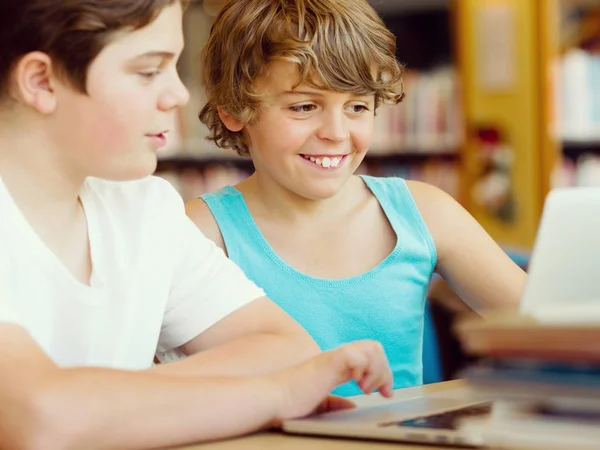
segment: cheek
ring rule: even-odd
[[[96,145],[102,146],[105,150],[109,152],[113,149],[116,151],[131,141],[131,137],[133,130],[129,127],[128,118],[124,115],[110,108],[96,110],[95,119],[89,120],[87,128],[92,136]]]
[[[360,151],[365,151],[369,148],[373,136],[374,126],[373,118],[369,117],[369,120],[366,119],[355,124],[352,131],[352,136],[353,146]]]
[[[252,127],[248,127],[248,132],[252,146],[264,153],[272,154],[275,157],[283,157],[290,153],[297,153],[298,150],[303,147],[314,131],[313,127],[308,120],[302,121],[293,120],[285,117],[277,120],[267,120],[269,117],[264,117],[259,123]]]
[[[122,151],[126,148],[131,146],[136,136],[141,140],[144,132],[138,124],[140,120],[139,112],[133,111],[127,107],[128,103],[124,100],[118,104],[111,102],[96,103],[86,111],[83,116],[85,121],[80,128],[88,134],[88,138],[94,147],[99,148],[104,152],[115,153]]]
[[[295,153],[304,146],[311,140],[311,137],[315,135],[317,131],[317,122],[313,119],[296,120],[289,118],[284,118],[277,128],[278,140],[279,146]]]
[[[89,111],[85,114],[88,118],[88,129],[98,144],[105,146],[106,151],[122,151],[125,146],[131,146],[135,141],[143,139],[145,133],[156,131],[154,127],[158,125],[153,123],[148,120],[153,112],[150,93],[141,88],[130,78],[117,78],[108,76],[96,78],[97,83],[91,83],[89,87],[90,96]],[[111,83],[106,82],[111,79]]]

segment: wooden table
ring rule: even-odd
[[[396,442],[383,442],[328,438],[310,437],[288,435],[280,432],[266,432],[235,439],[187,447],[184,450],[312,450],[383,450],[387,449],[422,450],[450,450],[454,447],[433,447],[429,446],[404,444]],[[465,385],[460,381],[451,381],[423,386],[398,390],[394,391],[394,399],[412,398],[427,393],[457,390]],[[359,405],[373,405],[386,401],[377,395],[362,396],[351,398]]]

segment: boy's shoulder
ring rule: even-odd
[[[426,182],[414,180],[410,180],[398,177],[370,177],[378,183],[384,184],[388,192],[397,189],[401,191],[396,194],[402,196],[410,195],[410,203],[413,203],[422,218],[432,234],[437,234],[437,229],[444,226],[445,221],[456,216],[458,210],[463,209],[459,202],[453,197],[442,189]]]
[[[438,255],[440,259],[445,252],[447,247],[453,246],[458,237],[463,236],[466,230],[473,230],[477,228],[476,223],[470,215],[457,199],[442,189],[431,184],[419,181],[406,181],[406,184],[425,224],[436,245]]]
[[[408,192],[419,207],[422,204],[428,204],[442,202],[455,201],[450,195],[443,190],[431,184],[422,181],[406,179],[396,176],[372,176],[364,175],[361,177],[371,185],[375,183],[385,186],[387,190],[399,189],[404,193],[408,188]]]
[[[207,203],[201,198],[197,198],[189,201],[185,204],[185,211],[188,216],[202,232],[207,237],[225,251],[226,251],[223,237],[218,223]]]
[[[421,208],[434,209],[442,207],[446,205],[454,206],[458,203],[456,199],[444,190],[434,185],[425,182],[414,180],[406,180],[406,185],[412,196],[416,204]]]
[[[422,181],[412,180],[406,180],[406,185],[415,204],[428,227],[433,231],[444,223],[455,216],[458,209],[462,209],[459,202],[451,195],[442,189],[436,186]]]
[[[446,192],[439,188],[433,185],[426,182],[415,180],[405,180],[406,185],[413,196],[417,201],[417,198],[422,201],[442,201],[447,200],[446,197],[451,197]]]

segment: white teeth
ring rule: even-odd
[[[321,158],[312,156],[303,156],[308,160],[316,164],[325,168],[334,167],[338,167],[343,159],[343,157],[333,157],[325,156]]]

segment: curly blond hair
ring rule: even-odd
[[[340,92],[351,92],[363,95],[375,95],[375,105],[399,103],[403,99],[402,82],[403,67],[396,59],[396,39],[366,0],[230,0],[224,6],[212,26],[209,38],[202,52],[202,83],[208,101],[199,114],[200,121],[206,125],[210,132],[207,139],[214,141],[219,148],[233,148],[239,155],[248,156],[249,150],[242,132],[233,132],[226,128],[218,114],[218,106],[244,123],[251,124],[258,119],[261,109],[261,99],[254,89],[254,81],[264,73],[272,61],[283,60],[298,64],[301,83]]]

